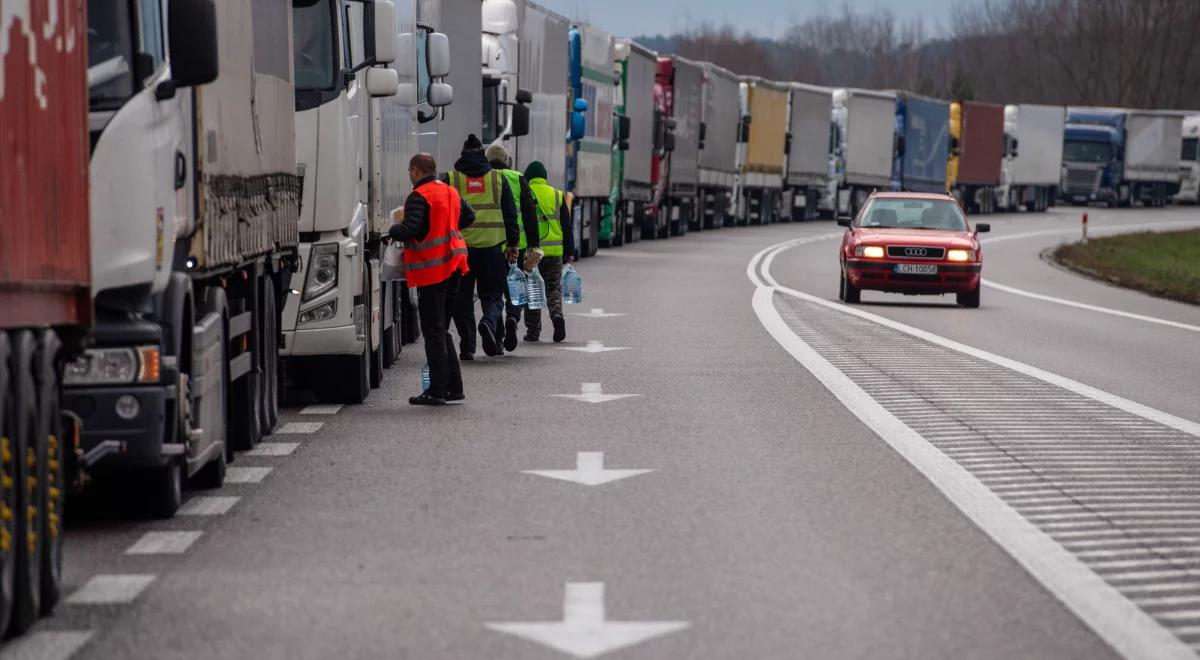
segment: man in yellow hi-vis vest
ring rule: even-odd
[[[537,266],[546,284],[546,300],[553,329],[553,341],[564,342],[566,335],[561,286],[563,264],[575,261],[575,251],[572,214],[564,193],[547,184],[547,170],[540,161],[532,161],[524,172],[536,201],[536,212],[541,249],[545,254]],[[525,309],[526,341],[539,341],[541,329],[541,311]]]
[[[463,277],[461,291],[455,302],[454,320],[460,339],[460,360],[473,360],[476,347],[476,333],[485,353],[490,356],[502,355],[504,297],[508,260],[517,253],[518,233],[518,212],[515,200],[501,175],[488,164],[483,146],[473,133],[465,142],[460,157],[445,179],[475,211],[475,222],[462,232],[468,249],[469,274]],[[475,326],[474,295],[477,290],[482,310],[482,319]]]

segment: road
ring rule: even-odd
[[[991,216],[982,310],[960,310],[945,300],[865,293],[863,306],[836,303],[836,228],[829,222],[722,230],[606,251],[581,265],[587,299],[568,319],[569,342],[522,344],[513,355],[465,364],[468,401],[445,409],[410,408],[424,358],[411,346],[365,406],[286,410],[285,425],[257,453],[239,457],[221,491],[191,493],[190,514],[165,522],[80,515],[69,530],[65,604],[26,640],[5,648],[4,658],[635,658],[1018,658],[1193,657],[1200,643],[1200,309],[1123,291],[1059,270],[1038,255],[1078,231],[1078,209],[1057,209],[1046,215]],[[1091,211],[1091,232],[1200,225],[1192,209]]]

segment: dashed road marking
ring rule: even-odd
[[[343,407],[343,404],[329,404],[327,405],[310,405],[302,409],[299,414],[304,415],[334,415],[340,412]]]
[[[202,537],[203,531],[187,530],[185,531],[153,531],[145,533],[141,538],[126,550],[125,554],[132,555],[165,554],[180,554],[187,551],[195,541]]]
[[[189,499],[179,510],[177,515],[188,516],[211,516],[224,515],[241,499],[236,496],[196,496]]]
[[[288,422],[274,432],[277,434],[313,434],[320,430],[323,426],[323,422]]]
[[[42,631],[32,633],[24,637],[5,642],[3,650],[5,660],[67,660],[82,648],[94,635],[94,631]]]
[[[230,467],[227,471],[225,479],[226,483],[259,483],[274,469],[270,467]]]
[[[246,456],[261,457],[268,457],[287,456],[293,453],[300,445],[300,443],[288,442],[264,442],[245,453]]]
[[[67,604],[80,605],[102,605],[131,603],[156,579],[156,575],[146,574],[103,574],[94,576],[66,599]]]

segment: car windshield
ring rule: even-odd
[[[954,231],[967,231],[967,225],[964,216],[956,203],[949,200],[923,199],[874,199],[863,213],[860,228],[903,228]]]
[[[133,24],[128,2],[113,0],[88,0],[88,81],[90,106],[94,109],[109,109],[117,107],[133,94],[135,85],[131,63],[133,48]]]
[[[1063,161],[1076,162],[1087,162],[1100,163],[1109,161],[1112,156],[1112,147],[1108,142],[1086,141],[1065,141]]]
[[[334,88],[337,69],[334,15],[331,3],[327,0],[294,0],[293,25],[295,76],[295,86],[298,91],[330,90]]]

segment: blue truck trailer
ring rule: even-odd
[[[896,91],[894,146],[891,189],[895,191],[930,192],[946,192],[947,163],[950,147],[949,125],[950,107],[949,102]]]

